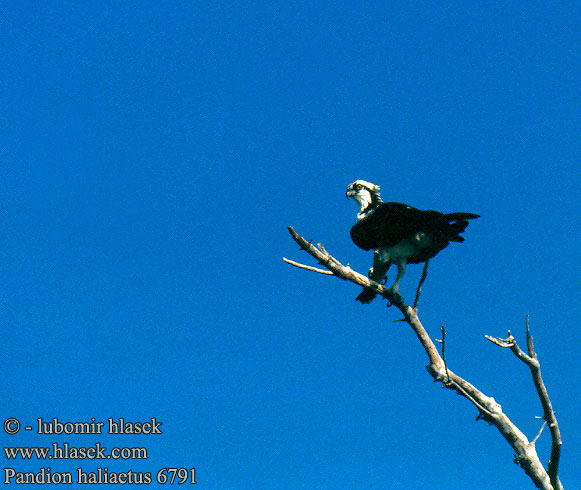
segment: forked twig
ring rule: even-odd
[[[554,490],[562,490],[562,485],[558,477],[558,473],[560,458],[560,452],[562,443],[559,426],[546,388],[542,379],[540,367],[534,348],[533,339],[530,333],[529,322],[529,317],[527,314],[526,323],[526,337],[528,354],[523,351],[519,346],[509,330],[508,335],[506,339],[492,337],[487,335],[485,337],[494,344],[501,347],[510,349],[516,357],[526,364],[530,369],[533,381],[544,412],[543,418],[549,426],[552,442],[550,459],[547,466],[547,472]]]

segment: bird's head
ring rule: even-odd
[[[356,201],[360,208],[357,217],[359,219],[365,216],[365,214],[375,208],[378,204],[382,202],[379,191],[380,187],[372,183],[362,180],[357,180],[347,186],[346,193],[347,199],[352,198]]]

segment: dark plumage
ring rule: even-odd
[[[448,245],[450,241],[463,242],[464,238],[459,235],[469,224],[467,220],[479,217],[470,213],[452,213],[446,214],[436,211],[423,211],[401,203],[391,202],[386,203],[381,202],[375,209],[356,223],[351,229],[351,238],[356,245],[365,250],[375,249],[381,247],[393,247],[406,238],[410,238],[419,232],[428,233],[432,240],[431,245],[425,248],[419,249],[417,254],[408,256],[407,263],[420,263],[434,256]]]
[[[348,198],[353,197],[359,204],[360,210],[357,216],[358,220],[352,228],[350,233],[353,241],[357,246],[365,250],[374,250],[374,265],[368,273],[373,280],[380,282],[384,279],[391,264],[396,264],[399,271],[391,290],[398,293],[399,283],[405,272],[406,263],[422,263],[432,258],[449,245],[450,241],[463,243],[464,239],[460,234],[465,231],[470,219],[479,218],[476,214],[460,212],[446,214],[431,210],[423,211],[401,203],[390,202],[384,203],[379,196],[379,187],[366,181],[358,180],[349,185],[346,193]],[[376,296],[373,292],[365,290],[356,298],[363,303],[369,302]]]

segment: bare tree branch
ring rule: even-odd
[[[321,274],[328,275],[334,275],[333,272],[329,271],[330,270],[325,270],[302,264],[283,257],[283,261],[298,268],[300,268],[316,272]]]
[[[487,335],[485,337],[495,344],[501,347],[510,349],[516,357],[526,364],[530,369],[534,384],[544,412],[543,418],[548,425],[550,430],[552,440],[551,455],[547,467],[547,472],[555,490],[562,490],[562,485],[558,477],[558,471],[560,459],[560,453],[562,442],[557,420],[547,391],[541,376],[540,364],[537,358],[534,348],[533,339],[530,334],[529,321],[529,317],[527,314],[526,323],[526,335],[528,355],[520,348],[509,330],[507,339],[494,338]]]
[[[446,361],[445,352],[445,337],[447,333],[445,330],[443,325],[441,325],[441,327],[442,339],[440,340],[436,339],[437,342],[441,343],[442,347],[441,349],[442,353],[442,360],[443,358],[444,365],[446,372],[447,379],[449,379],[449,375]]]
[[[419,320],[416,309],[406,304],[401,296],[380,284],[342,264],[328,253],[320,243],[318,248],[309,243],[291,227],[288,227],[290,234],[300,247],[313,257],[336,276],[372,290],[386,299],[399,309],[419,340],[429,359],[429,363],[426,367],[433,379],[442,383],[444,387],[454,390],[474,404],[479,411],[478,417],[495,426],[502,435],[516,452],[516,460],[537,487],[543,490],[561,490],[562,487],[557,476],[558,462],[558,453],[551,457],[550,468],[553,463],[554,472],[550,477],[540,461],[535,448],[535,441],[529,442],[527,438],[502,410],[501,406],[491,397],[487,396],[467,381],[451,371],[440,355],[434,343]],[[540,372],[537,359],[532,348],[532,337],[528,356],[518,349],[525,357],[521,360],[531,359],[540,379]],[[489,339],[499,346],[514,348],[510,339]],[[551,409],[544,414],[552,432],[550,415],[555,416]],[[548,403],[549,409],[548,394],[542,408]],[[423,280],[424,276],[418,287],[417,298]],[[558,434],[558,428],[555,418],[554,423]],[[520,352],[517,356],[521,358]]]
[[[548,422],[544,421],[538,433],[535,438],[530,442],[532,443],[536,443],[536,442],[542,433],[547,423]]]

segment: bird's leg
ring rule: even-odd
[[[406,259],[404,258],[398,258],[396,262],[395,263],[397,267],[398,272],[397,273],[396,279],[394,283],[391,288],[390,288],[392,292],[399,294],[399,284],[405,273],[406,267]]]
[[[374,251],[373,267],[369,269],[368,276],[370,279],[376,281],[374,282],[382,283],[392,262],[389,260],[386,261],[382,260],[382,254],[378,251]]]
[[[392,263],[391,261],[385,262],[378,260],[376,263],[374,260],[374,266],[372,272],[369,277],[372,280],[379,283],[383,283],[386,278],[387,273]]]
[[[392,263],[391,260],[384,261],[380,252],[376,251],[375,250],[374,255],[373,267],[368,271],[368,277],[375,282],[382,283]],[[370,303],[374,299],[377,294],[373,290],[365,289],[357,296],[356,300],[364,304]]]
[[[416,293],[416,297],[414,303],[413,309],[417,311],[419,300],[421,289],[424,282],[427,276],[428,267],[429,263],[429,260],[426,260],[424,266],[423,270],[422,275],[419,282]]]

